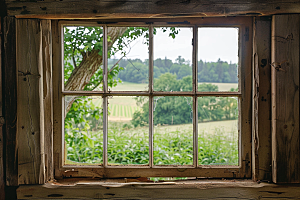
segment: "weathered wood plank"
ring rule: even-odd
[[[252,141],[251,133],[252,123],[251,124],[252,118],[252,103],[251,99],[252,99],[251,93],[252,85],[252,56],[251,58],[252,52],[252,45],[253,33],[252,29],[253,23],[251,17],[247,22],[240,27],[239,32],[240,30],[239,45],[239,65],[241,66],[238,71],[239,83],[239,88],[243,95],[239,98],[239,102],[241,110],[239,110],[239,143],[239,154],[240,156],[239,161],[242,167],[242,171],[246,174],[249,174],[245,177],[251,177],[252,171],[251,169],[252,165],[251,141]]]
[[[253,111],[252,116],[253,118],[252,125],[253,140],[252,145],[253,159],[252,164],[253,173],[253,178],[256,182],[258,180],[271,181],[271,137],[271,86],[270,82],[271,76],[271,67],[270,63],[271,59],[271,17],[256,17],[254,21],[253,52],[253,105],[252,107]]]
[[[4,143],[3,124],[0,124],[0,200],[4,200],[5,198],[5,184],[4,167]],[[1,22],[2,20],[0,16],[0,116],[4,115],[2,113],[3,100],[2,97],[2,59],[2,29]]]
[[[273,16],[272,27],[272,76],[272,127],[272,160],[273,181],[277,183],[300,183],[300,154],[299,115],[299,53],[300,15],[296,14],[292,15],[279,15]]]
[[[42,32],[39,20],[18,19],[17,22],[17,59],[18,81],[18,100],[17,104],[18,108],[17,132],[18,146],[18,170],[19,184],[36,184],[41,183],[40,176],[43,176],[43,162],[41,162],[42,153],[40,145],[41,143],[40,138],[44,131],[43,95],[43,83],[41,78],[43,74],[42,64]]]
[[[127,183],[125,182],[121,183],[106,181],[105,180],[87,184],[85,182],[79,183],[73,182],[66,185],[60,183],[54,184],[49,184],[33,186],[20,186],[17,190],[18,199],[47,199],[51,198],[60,199],[298,199],[300,195],[300,185],[286,186],[280,186],[273,184],[269,184],[263,183],[259,184],[247,181],[194,181],[184,181],[164,183],[135,182]]]
[[[5,79],[4,80],[4,111],[6,123],[5,124],[6,145],[5,149],[6,159],[6,186],[18,186],[18,161],[17,156],[18,156],[16,135],[17,109],[17,90],[16,57],[16,32],[15,17],[5,17],[3,25],[3,37],[4,39],[3,44],[4,50],[3,54],[4,74]]]
[[[120,17],[124,18],[129,17],[172,17],[195,16],[199,17],[214,16],[253,15],[257,16],[262,15],[267,15],[279,13],[300,13],[300,0],[292,1],[287,0],[283,1],[275,0],[264,1],[262,2],[257,0],[253,1],[236,0],[232,1],[222,0],[214,0],[206,1],[190,0],[186,1],[178,0],[169,1],[163,0],[150,0],[148,1],[132,0],[117,1],[113,0],[109,1],[87,0],[64,0],[58,1],[54,0],[48,1],[24,1],[6,0],[7,10],[8,15],[11,16],[15,15],[19,17],[34,18],[91,18]]]
[[[0,200],[5,200],[5,184],[4,167],[4,147],[3,130],[3,126],[1,123],[0,128]],[[1,40],[0,43],[1,45]],[[1,62],[1,58],[0,60]]]
[[[61,98],[62,92],[61,94],[62,88],[62,80],[61,82],[62,76],[61,77],[62,69],[62,60],[61,53],[62,45],[61,47],[62,34],[62,30],[59,25],[57,20],[53,20],[51,23],[52,33],[53,55],[53,74],[56,74],[53,77],[53,87],[56,92],[53,93],[53,105],[55,105],[55,109],[53,111],[53,143],[55,144],[53,150],[53,158],[54,162],[55,174],[54,173],[55,178],[62,178],[62,174],[60,172],[60,167],[63,165],[62,160],[62,155],[64,154],[63,149],[63,141],[61,132],[62,122],[62,112],[61,114],[62,106]]]
[[[44,149],[45,171],[45,181],[51,180],[53,177],[53,118],[52,95],[52,43],[51,24],[51,20],[41,20],[42,30],[42,47],[43,69],[43,93],[44,115],[44,138],[42,142],[44,142],[43,151]]]

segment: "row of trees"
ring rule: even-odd
[[[237,75],[237,65],[225,62],[219,59],[217,62],[207,62],[200,60],[198,63],[198,82],[205,82],[228,83],[237,83],[238,80]],[[123,59],[119,62],[118,66],[120,69],[117,77],[124,81],[138,83],[146,83],[148,80],[148,72],[149,60],[143,61],[139,59]],[[174,63],[170,59],[164,58],[166,59],[157,58],[159,59],[154,60],[154,78],[158,78],[165,73],[170,73],[176,75],[177,79],[181,79],[186,76],[192,76],[192,68],[190,62],[179,56]],[[116,59],[109,59],[109,66],[111,67],[115,65],[113,64],[119,61]]]
[[[183,124],[192,123],[193,115],[193,101],[191,97],[173,96],[169,96],[165,97],[156,97],[154,100],[154,125],[161,124]],[[198,110],[197,108],[199,122],[207,121],[230,120],[237,119],[238,115],[238,109],[237,111],[238,102],[236,98],[232,97],[202,97],[198,99]],[[155,79],[154,89],[159,90],[165,87],[165,83],[168,82],[170,89],[174,91],[178,91],[179,87],[185,87],[185,89],[192,90],[190,83],[192,78],[190,75],[178,80],[175,74],[167,73],[162,75],[157,79]],[[139,126],[143,126],[149,123],[149,105],[145,97],[138,97],[137,100],[138,104],[142,104],[142,111],[136,111],[131,122],[135,127]],[[199,85],[199,91],[218,91],[218,86],[204,83]],[[234,87],[230,90],[234,92]]]
[[[167,96],[163,97],[154,97],[154,124],[156,125],[160,124],[165,125],[185,124],[192,123],[193,117],[193,101],[191,97],[175,96]],[[66,115],[65,128],[71,130],[76,127],[79,130],[86,130],[97,129],[97,126],[102,125],[102,107],[95,105],[91,98],[87,97],[82,97],[80,98],[76,98],[73,102],[72,107]],[[237,110],[238,102],[236,97],[200,97],[198,100],[198,122],[210,121],[231,120],[237,119],[238,115],[238,108]],[[188,83],[192,81],[192,76],[187,76],[179,80],[177,79],[176,75],[170,73],[166,73],[155,79],[154,90],[163,90],[165,87],[165,83],[168,82],[168,86],[172,91],[187,90],[192,90],[192,85]],[[148,98],[142,96],[136,98],[137,104],[143,108],[135,112],[131,121],[131,123],[134,127],[143,126],[149,123],[149,105]],[[218,91],[218,86],[216,85],[203,83],[199,85],[199,91],[207,91],[211,92]],[[230,91],[234,91],[233,87]]]

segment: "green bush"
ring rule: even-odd
[[[108,162],[111,164],[148,164],[149,160],[149,138],[147,128],[130,128],[125,125],[124,128],[117,123],[109,125],[108,140]],[[193,161],[193,141],[192,130],[172,131],[165,131],[159,130],[154,133],[154,149],[153,153],[155,165],[192,165]],[[204,131],[199,133],[198,142],[198,161],[200,165],[238,165],[238,137],[236,133],[224,133],[224,129],[216,128],[214,134],[206,134]],[[65,135],[66,148],[67,152],[67,160],[80,163],[99,164],[103,163],[103,140],[102,131],[98,131],[86,133],[75,130],[71,131],[69,130]]]

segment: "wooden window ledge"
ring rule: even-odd
[[[259,183],[248,180],[187,180],[175,181],[155,182],[141,181],[141,179],[127,179],[89,180],[70,179],[68,180],[50,182],[43,185],[21,185],[17,190],[17,195],[18,199],[103,199],[186,199],[214,199],[212,198],[229,199],[233,198],[240,199],[262,199],[267,198],[278,199],[298,199],[300,196],[300,184],[279,185],[268,183]]]

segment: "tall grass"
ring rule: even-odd
[[[109,123],[108,142],[108,162],[111,164],[149,164],[149,138],[147,128],[124,128],[118,123]],[[158,129],[154,134],[154,147],[153,156],[155,165],[191,165],[193,162],[193,147],[192,130],[187,129],[181,130],[172,130],[167,132],[162,129]],[[215,128],[214,133],[207,133],[204,131],[199,131],[198,144],[198,161],[200,165],[238,165],[238,136],[236,131],[226,132],[221,128]],[[70,131],[65,133],[65,143],[67,160],[80,163],[99,164],[103,163],[103,138],[102,131],[81,132],[68,130]]]

